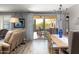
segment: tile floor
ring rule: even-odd
[[[28,50],[27,48],[26,48],[23,53],[34,54],[48,54],[49,53],[48,50],[48,41],[43,39],[39,39],[41,40],[33,40],[29,46]]]
[[[48,54],[49,53],[48,48],[48,40],[47,40],[42,36],[43,37],[38,37],[37,32],[34,32],[34,40],[28,42],[27,41],[25,45],[22,45],[16,49],[17,50],[11,53],[18,54]]]
[[[12,50],[11,54],[49,54],[48,47],[48,40],[42,39],[38,39],[36,40],[31,41],[25,43],[27,44],[24,44],[18,47],[13,51]]]

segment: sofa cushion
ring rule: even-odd
[[[11,46],[7,43],[3,42],[4,43],[0,43],[0,45],[5,46]]]
[[[6,43],[2,42],[4,43],[0,43],[0,44],[2,47],[2,51],[3,55],[5,53],[10,53],[10,44]]]
[[[7,29],[1,29],[0,32],[0,39],[4,39],[5,36],[8,31]]]
[[[12,31],[8,31],[4,39],[4,42],[7,43],[8,43],[10,38],[12,34]]]
[[[10,49],[11,47],[11,51],[15,48],[17,43],[18,37],[18,32],[13,32],[9,41],[9,42],[7,43],[11,45]]]

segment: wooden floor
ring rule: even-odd
[[[38,39],[36,40],[30,41],[26,43],[26,44],[21,46],[18,48],[13,52],[11,53],[14,54],[49,54],[48,47],[48,40],[42,39]]]

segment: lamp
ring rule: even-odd
[[[17,23],[19,22],[19,18],[17,17],[11,17],[10,22],[11,23],[12,23],[11,28],[12,30],[14,25],[12,24]]]
[[[11,17],[10,22],[11,23],[18,23],[19,22],[19,18],[17,16],[15,11],[14,16]]]
[[[12,17],[10,20],[11,23],[18,23],[19,21],[18,17]]]

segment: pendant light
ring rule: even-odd
[[[59,29],[63,28],[62,27],[62,4],[60,4],[59,7]]]
[[[62,38],[63,34],[62,23],[62,4],[60,4],[59,7],[59,13],[60,17],[59,24],[59,37]]]
[[[60,19],[61,21],[62,13],[62,4],[60,4],[59,9]]]

